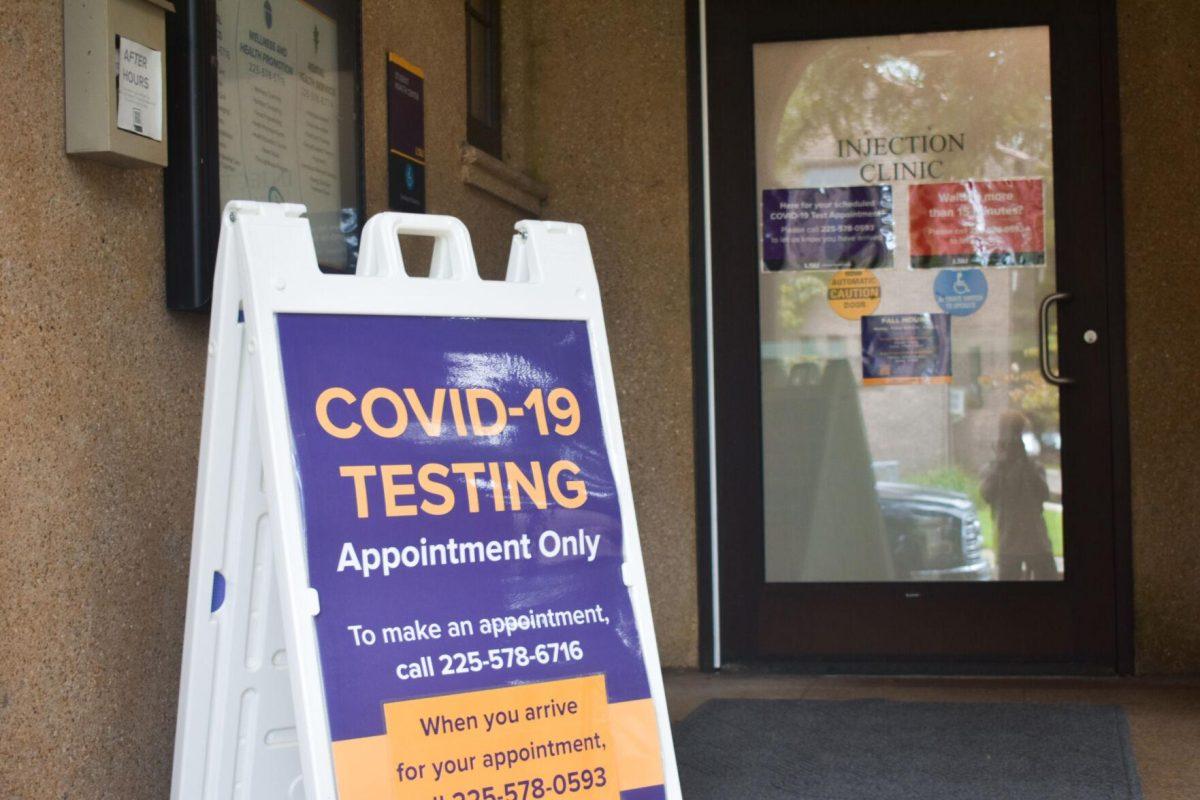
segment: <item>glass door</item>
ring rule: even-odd
[[[1052,122],[1048,26],[753,44],[756,160],[759,204],[759,286],[766,581],[770,582],[1060,580],[1065,572],[1058,390],[1040,371],[1039,303],[1055,290]]]
[[[1111,364],[1121,351],[1112,326],[1113,238],[1119,231],[1119,171],[1104,142],[1113,135],[1112,106],[1105,103],[1101,3],[1094,0],[1015,1],[1000,8],[935,0],[900,4],[862,0],[835,7],[713,0],[707,5],[715,419],[722,648],[728,660],[872,663],[951,669],[964,663],[1065,672],[1114,670],[1125,611],[1117,599],[1121,565],[1119,445]]]

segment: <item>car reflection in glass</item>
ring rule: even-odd
[[[878,482],[876,486],[893,560],[896,579],[914,581],[976,581],[992,579],[991,567],[984,551],[981,526],[975,505],[967,495],[949,490],[892,482]]]

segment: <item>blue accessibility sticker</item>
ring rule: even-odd
[[[936,300],[941,309],[950,315],[959,316],[967,316],[977,311],[986,301],[988,293],[987,277],[981,269],[943,269],[936,277],[933,288]]]

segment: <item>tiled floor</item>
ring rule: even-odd
[[[1124,707],[1130,721],[1133,743],[1145,800],[1197,800],[1200,796],[1200,680],[1032,678],[942,678],[836,677],[728,672],[714,675],[691,672],[667,672],[666,689],[671,718],[678,721],[710,698],[847,699],[880,698],[902,701],[1070,703],[1116,704]]]

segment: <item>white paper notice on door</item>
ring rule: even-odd
[[[118,85],[117,128],[159,141],[162,141],[162,65],[161,52],[147,47],[125,37],[118,37],[117,67]]]

